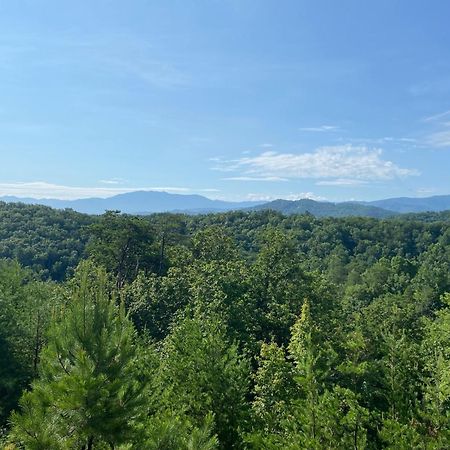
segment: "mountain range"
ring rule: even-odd
[[[399,213],[415,213],[432,211],[437,212],[446,210],[450,210],[450,195],[441,195],[439,196],[435,196],[422,198],[409,198],[407,197],[393,198],[368,202],[359,202],[359,203],[378,207]]]
[[[195,195],[173,194],[165,192],[155,191],[135,191],[129,193],[121,194],[106,198],[91,198],[71,200],[22,198],[10,196],[0,197],[0,201],[9,202],[20,202],[28,204],[38,204],[48,206],[59,209],[70,208],[81,213],[94,214],[101,214],[108,210],[118,210],[125,213],[134,214],[145,214],[165,212],[205,213],[212,212],[223,212],[232,210],[250,208],[263,202],[230,202],[218,200],[213,200],[200,195]]]
[[[106,198],[91,198],[70,200],[22,198],[10,196],[0,197],[0,201],[11,202],[20,202],[28,204],[40,204],[59,209],[70,208],[79,212],[91,214],[101,214],[107,210],[117,210],[131,214],[147,214],[161,212],[181,212],[191,214],[222,212],[234,210],[265,210],[270,209],[286,214],[298,214],[308,212],[318,217],[329,216],[333,217],[354,216],[360,216],[380,218],[386,218],[398,214],[450,210],[450,195],[436,196],[424,198],[395,198],[366,202],[321,202],[308,199],[302,199],[293,201],[285,200],[276,200],[269,202],[230,202],[219,200],[213,200],[200,195],[171,194],[166,192],[152,191],[137,191]]]

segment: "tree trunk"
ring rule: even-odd
[[[34,375],[36,376],[37,372],[37,368],[39,359],[40,345],[40,338],[41,340],[40,333],[40,320],[41,318],[40,313],[38,310],[37,317],[36,332],[35,339],[33,365]]]
[[[163,270],[163,266],[165,247],[165,232],[162,233],[162,238],[160,251],[159,270],[158,270],[160,277],[162,274]]]
[[[87,450],[93,450],[94,438],[95,437],[91,436],[88,439],[87,446]]]

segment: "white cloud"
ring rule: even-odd
[[[272,195],[253,193],[247,194],[245,199],[249,201],[266,201],[266,202],[275,200],[280,199],[288,200],[292,200],[309,199],[319,201],[324,201],[328,200],[325,197],[319,196],[311,192],[302,192],[300,193],[292,193],[286,194]]]
[[[238,172],[237,176],[229,178],[244,177],[296,179],[346,179],[368,181],[395,179],[419,174],[418,170],[402,168],[390,161],[382,159],[382,149],[370,149],[364,146],[357,146],[345,145],[319,148],[313,152],[296,154],[292,153],[265,152],[253,157],[246,157],[229,161],[219,161],[214,169],[226,172]]]
[[[447,129],[447,130],[435,132],[435,133],[430,134],[426,140],[426,143],[434,147],[442,148],[449,147],[450,147],[450,129]]]
[[[184,194],[206,192],[220,192],[215,189],[196,189],[184,187],[144,187],[140,188],[118,187],[90,187],[70,186],[60,185],[40,181],[36,182],[0,183],[0,196],[4,196],[29,197],[38,199],[47,198],[68,200],[94,197],[105,198],[120,194],[138,191],[164,191],[164,192]]]
[[[441,119],[450,115],[450,110],[448,110],[437,114],[426,117],[422,119],[425,122],[433,122]]]
[[[366,145],[373,145],[396,144],[415,144],[417,141],[417,139],[408,137],[398,137],[386,136],[388,137],[370,138],[350,138],[346,139],[347,141],[355,144]]]
[[[190,189],[190,191],[200,192],[207,193],[217,193],[221,191],[219,189],[211,188],[205,188],[203,189],[198,189],[196,190]]]
[[[429,122],[432,127],[433,125],[434,131],[428,134],[425,138],[424,143],[429,146],[437,148],[446,148],[450,147],[450,122],[448,119],[450,115],[450,109],[441,113],[426,117],[427,118],[421,119],[425,122]]]
[[[314,183],[318,186],[355,186],[367,184],[367,182],[363,180],[348,179],[344,178],[338,178],[340,179],[330,180],[324,180]]]
[[[259,177],[243,176],[238,176],[234,177],[230,177],[222,178],[222,180],[231,181],[289,181],[287,180],[289,179],[276,176]]]
[[[113,178],[111,179],[107,179],[99,180],[99,183],[109,185],[120,185],[125,183],[125,180],[120,178]]]
[[[330,125],[319,125],[321,126],[309,127],[304,127],[300,128],[300,131],[313,132],[335,132],[340,130],[340,126]]]

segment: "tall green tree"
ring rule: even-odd
[[[252,294],[256,302],[260,332],[258,337],[262,340],[268,340],[272,339],[278,343],[286,345],[289,340],[290,329],[296,319],[304,299],[311,293],[311,279],[302,268],[299,254],[296,250],[294,241],[285,234],[275,229],[268,229],[261,236],[261,249],[253,267]]]
[[[428,432],[428,436],[435,446],[434,448],[448,448],[450,445],[450,294],[448,293],[440,299],[447,306],[437,313],[435,320],[429,320],[425,327],[425,336],[422,345],[422,355],[425,361],[424,393],[423,402],[423,417],[427,426]]]
[[[166,408],[179,412],[181,411],[198,427],[203,426],[206,417],[211,413],[214,419],[213,431],[218,435],[221,448],[239,448],[241,444],[241,435],[247,419],[247,406],[246,397],[249,385],[249,366],[246,358],[239,354],[237,345],[228,341],[226,329],[218,316],[209,316],[189,315],[176,323],[164,343],[161,371],[161,381],[165,389]]]
[[[13,431],[12,435],[17,442],[29,449],[63,449],[67,448],[92,450],[106,444],[113,448],[119,444],[132,441],[134,423],[142,413],[144,383],[140,375],[134,329],[123,308],[118,306],[110,293],[106,274],[89,263],[83,263],[76,276],[70,301],[60,318],[51,326],[48,344],[42,352],[38,378],[32,385],[31,390],[25,392],[20,402],[20,411],[12,415]]]
[[[310,314],[309,302],[305,300],[301,315],[293,327],[289,348],[291,358],[290,367],[283,355],[283,351],[272,344],[264,349],[265,359],[260,361],[255,388],[256,397],[252,408],[259,423],[255,431],[248,436],[247,440],[253,448],[279,449],[277,448],[296,449],[364,449],[367,439],[366,425],[368,418],[368,411],[359,405],[357,395],[350,390],[334,385],[331,390],[326,388],[325,381],[329,373],[330,351],[321,349],[321,342],[317,340],[317,328]]]
[[[133,280],[140,271],[149,272],[159,272],[159,260],[158,249],[154,244],[154,229],[146,219],[135,216],[123,215],[115,211],[107,211],[99,220],[88,228],[90,239],[87,249],[88,254],[98,263],[105,267],[116,279],[117,288],[123,287],[125,283]]]
[[[260,353],[257,359],[258,367],[254,376],[254,398],[252,404],[253,425],[257,432],[264,434],[278,433],[282,433],[283,427],[283,422],[289,418],[292,408],[292,402],[295,400],[297,392],[294,380],[294,368],[291,362],[287,360],[287,356],[285,350],[274,343],[267,344],[263,342]]]
[[[320,395],[323,388],[322,383],[326,368],[320,365],[322,353],[316,341],[317,328],[311,316],[309,301],[305,299],[302,309],[301,315],[292,328],[292,334],[289,346],[289,352],[294,362],[295,370],[295,377],[299,390],[304,416],[303,430],[307,437],[313,441],[317,438],[319,431],[318,418]]]
[[[11,409],[15,407],[21,392],[36,375],[40,351],[45,342],[46,332],[54,312],[58,310],[59,304],[56,293],[62,291],[52,283],[47,283],[35,281],[35,276],[31,271],[21,268],[17,262],[5,261],[0,261],[0,340],[1,344],[0,361],[0,425],[5,421]]]

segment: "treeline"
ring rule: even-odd
[[[273,212],[233,213],[192,217],[167,214],[136,218],[111,212],[95,219],[83,215],[73,235],[82,236],[79,253],[66,273],[51,280],[40,268],[24,269],[15,261],[3,261],[0,266],[0,416],[4,429],[4,448],[49,449],[212,449],[216,448],[293,449],[442,449],[450,447],[450,228],[447,215],[398,218],[381,221],[361,218],[317,219],[309,215],[286,217]],[[17,222],[18,229],[33,229],[33,225]]]
[[[416,258],[422,254],[444,234],[449,227],[450,211],[408,214],[385,220],[353,217],[343,218],[317,218],[310,214],[286,216],[270,210],[257,212],[236,212],[191,216],[180,214],[155,214],[133,218],[146,223],[146,232],[154,248],[141,251],[153,257],[161,272],[167,268],[165,249],[178,245],[188,246],[195,232],[211,226],[220,226],[232,237],[245,257],[251,260],[258,251],[258,237],[267,228],[274,227],[283,231],[296,241],[297,248],[307,261],[311,270],[325,271],[331,260],[339,260],[339,267],[348,266],[346,270],[339,269],[340,273],[352,272],[353,268],[347,265],[353,260],[356,271],[364,270],[380,258],[397,256]],[[62,281],[69,278],[80,261],[88,255],[86,247],[92,236],[90,225],[102,220],[100,216],[92,216],[75,212],[69,209],[58,210],[43,206],[0,202],[0,258],[16,260],[24,267],[29,267],[43,280]],[[115,216],[113,211],[103,217]],[[163,262],[160,255],[154,256],[162,251]],[[122,216],[129,218],[132,224],[132,216]],[[343,282],[341,278],[335,281]]]

